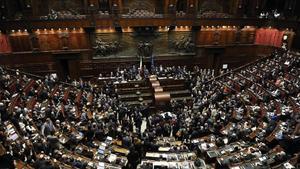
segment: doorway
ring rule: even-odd
[[[56,62],[56,66],[58,78],[63,81],[64,81],[69,77],[72,79],[78,79],[79,77],[80,72],[79,63],[80,53],[68,52],[64,52],[62,53],[54,53],[53,55],[54,59]]]
[[[61,72],[59,76],[59,77],[63,79],[67,79],[67,77],[70,77],[69,66],[68,59],[61,59],[58,61],[60,65],[58,66],[61,68]]]

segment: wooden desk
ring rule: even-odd
[[[160,93],[155,93],[154,95],[156,105],[157,104],[166,103],[170,102],[171,98],[170,93],[168,92],[158,92]]]
[[[25,94],[27,96],[29,92],[35,83],[35,81],[34,80],[30,80],[25,86],[23,89],[23,91]]]
[[[15,164],[16,169],[34,169],[34,168],[30,166],[30,165],[23,162],[19,160],[17,160],[16,159]]]
[[[56,84],[54,88],[52,90],[50,94],[50,98],[53,98],[55,94],[56,94],[59,89],[59,86]]]
[[[279,129],[280,131],[280,126],[282,122],[280,120],[279,123],[278,121],[275,129],[274,129],[270,135],[266,137],[266,141],[268,141],[270,143],[274,140],[276,136],[275,135],[278,131]]]
[[[77,105],[81,102],[81,98],[83,93],[82,91],[79,91],[76,96],[75,102]]]
[[[154,91],[155,93],[162,92],[165,90],[161,87],[159,85],[158,87],[154,87]]]
[[[69,97],[69,92],[70,94],[71,88],[69,87],[65,90],[63,98],[64,103],[66,103]]]

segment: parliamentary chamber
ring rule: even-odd
[[[300,168],[300,0],[0,0],[0,168],[33,169],[56,168],[71,169],[75,168],[120,169],[232,169],[283,168],[287,169]]]
[[[284,47],[288,49],[299,47],[299,24],[297,20],[299,16],[299,11],[295,10],[300,4],[297,0],[279,0],[273,1],[267,0],[165,0],[42,0],[1,0],[0,25],[1,32],[0,37],[0,63],[6,66],[19,69],[37,74],[56,73],[61,77],[71,76],[73,78],[88,78],[103,73],[108,73],[119,67],[125,68],[134,64],[139,64],[138,51],[138,43],[143,42],[153,43],[153,57],[157,65],[197,65],[203,68],[221,69],[223,66],[232,69],[268,55],[276,48]],[[144,65],[150,65],[151,61],[150,56],[143,59]]]

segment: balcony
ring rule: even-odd
[[[269,26],[281,28],[291,28],[295,29],[300,26],[299,21],[293,20],[268,19],[250,18],[199,18],[195,16],[188,15],[182,16],[159,15],[151,17],[120,15],[116,16],[108,15],[104,17],[102,16],[94,15],[97,17],[92,17],[91,15],[87,15],[85,19],[67,19],[45,20],[39,19],[17,20],[11,20],[1,21],[0,28],[1,30],[36,29],[48,29],[55,28],[53,29],[64,28],[78,28],[101,27],[113,27],[117,25],[123,27],[151,26],[219,26],[224,26],[222,25],[231,26],[256,26],[260,27],[265,26]]]

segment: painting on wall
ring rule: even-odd
[[[164,55],[171,55],[193,53],[195,47],[191,31],[160,31],[155,28],[136,28],[130,32],[116,33],[118,32],[106,33],[96,33],[96,40],[94,49],[95,49],[95,58],[102,57],[113,57],[134,56],[138,56],[138,45],[141,43],[149,43],[153,44],[153,55],[157,56]]]

